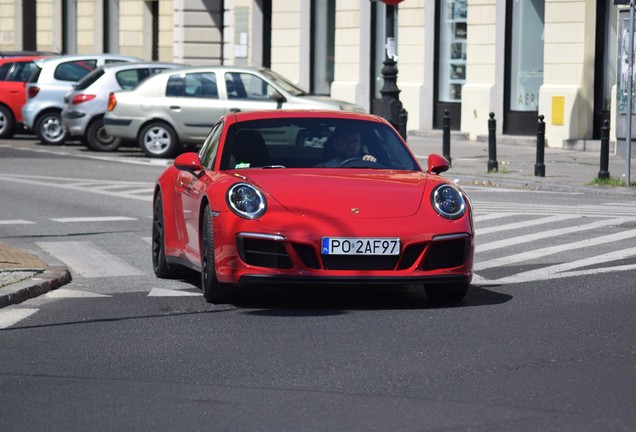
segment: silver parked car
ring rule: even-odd
[[[60,144],[64,142],[67,136],[61,120],[61,113],[64,102],[64,95],[72,89],[72,85],[96,68],[105,64],[142,61],[138,58],[112,54],[96,54],[94,55],[69,55],[49,57],[35,61],[37,67],[26,84],[26,102],[22,108],[23,121],[26,127],[34,131],[39,140],[46,144]]]
[[[132,90],[111,93],[108,110],[103,119],[107,134],[121,138],[136,140],[149,157],[171,157],[182,147],[201,144],[215,122],[223,115],[232,111],[251,111],[273,109],[311,109],[344,110],[364,112],[363,108],[357,105],[323,96],[311,96],[277,73],[265,68],[214,66],[165,71],[145,80]]]
[[[169,69],[183,68],[184,64],[172,63],[148,62],[114,64],[98,67],[80,80],[64,98],[64,107],[61,113],[63,124],[69,135],[79,137],[91,149],[97,151],[114,151],[121,145],[122,139],[108,135],[103,126],[103,116],[107,109],[109,94],[114,91],[134,88],[139,82],[154,74]]]

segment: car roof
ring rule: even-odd
[[[118,59],[130,61],[135,62],[143,61],[143,59],[135,57],[115,54],[92,54],[87,55],[63,55],[47,57],[36,60],[38,66],[42,67],[47,64],[52,63],[59,63],[71,61],[77,61],[93,59],[101,59],[99,58],[108,59]]]
[[[382,123],[389,124],[385,119],[377,115],[362,113],[347,111],[323,110],[284,109],[286,110],[273,110],[247,111],[228,113],[225,117],[233,118],[237,122],[268,119],[283,118],[291,118],[342,119],[368,121],[376,123]]]
[[[268,68],[253,66],[229,66],[225,65],[197,66],[189,66],[185,65],[182,69],[171,70],[162,72],[163,74],[168,73],[173,74],[183,72],[196,72],[219,71],[247,72],[258,72],[266,70]]]
[[[100,66],[98,69],[109,70],[117,70],[134,69],[142,67],[158,67],[165,66],[173,68],[178,67],[182,68],[186,68],[188,66],[180,63],[160,62],[156,61],[148,62],[141,62],[115,63]]]
[[[0,58],[0,64],[19,62],[27,62],[34,61],[40,59],[47,58],[47,56],[23,56],[19,57],[10,57]]]

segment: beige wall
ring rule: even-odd
[[[17,20],[21,19],[21,11],[18,11],[18,7],[19,3],[14,0],[0,0],[0,50],[11,51],[21,49],[21,43],[16,36],[16,28]]]
[[[561,1],[547,1],[545,10],[544,81],[539,96],[539,113],[545,115],[547,146],[560,148],[565,140],[591,139],[593,133],[594,77],[596,6],[593,1],[587,0],[565,2]],[[563,125],[553,123],[553,99],[563,97],[565,104]]]
[[[496,0],[469,1],[467,21],[467,39],[466,82],[462,89],[461,130],[468,133],[471,139],[488,133],[488,121],[490,112],[495,112],[495,118],[500,118],[503,113],[502,96],[498,89],[503,87],[503,75],[498,73],[497,61],[502,61],[502,56],[497,56],[498,50],[503,53],[503,37],[498,41],[498,32],[501,28]],[[500,132],[502,122],[498,122],[498,127]]]
[[[272,69],[296,83],[300,83],[301,77],[301,1],[291,0],[279,0],[272,3],[271,61]]]

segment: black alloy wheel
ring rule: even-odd
[[[106,132],[102,118],[93,121],[88,127],[86,133],[86,139],[88,147],[92,150],[102,152],[116,151],[122,145],[122,139],[110,135]]]

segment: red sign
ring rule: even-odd
[[[379,0],[382,2],[386,4],[391,6],[395,6],[404,0]]]

